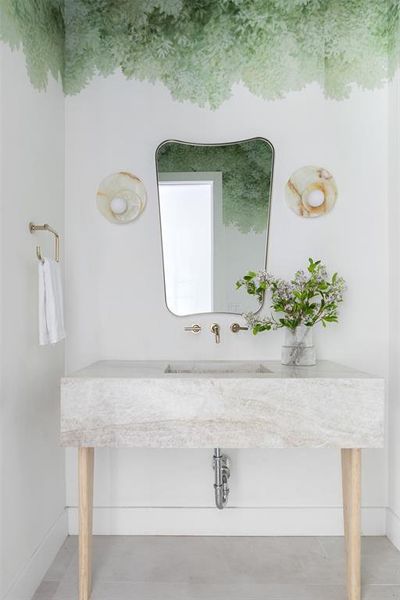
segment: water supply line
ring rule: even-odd
[[[227,505],[229,493],[228,481],[230,477],[230,470],[229,466],[230,460],[228,456],[221,453],[221,448],[214,448],[213,463],[215,478],[214,488],[215,498],[215,504],[218,509],[222,510]]]

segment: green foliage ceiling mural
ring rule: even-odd
[[[41,89],[46,86],[49,72],[57,79],[63,73],[65,44],[64,25],[64,0],[0,0],[0,39],[6,42],[13,48],[17,48],[22,45],[26,57],[27,67],[32,83],[36,88]]]
[[[0,0],[0,37],[13,46],[23,44],[30,76],[35,86],[44,87],[49,73],[62,75],[65,92],[71,94],[80,92],[96,73],[106,76],[120,68],[127,78],[163,82],[177,99],[215,108],[230,96],[233,85],[241,81],[253,94],[269,99],[280,98],[289,91],[302,89],[309,82],[318,82],[328,97],[341,99],[349,95],[352,82],[368,89],[381,85],[399,64],[399,23],[400,0],[65,0]]]

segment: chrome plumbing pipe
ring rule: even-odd
[[[214,485],[215,501],[216,507],[221,510],[227,505],[229,493],[228,481],[230,476],[229,457],[221,453],[221,448],[214,448],[213,463],[215,481]]]

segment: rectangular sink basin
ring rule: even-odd
[[[267,373],[272,372],[266,366],[261,363],[251,362],[227,361],[198,361],[191,363],[186,361],[184,362],[179,362],[169,363],[165,370],[165,374],[226,374]]]

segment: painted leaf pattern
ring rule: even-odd
[[[0,38],[14,47],[22,45],[32,83],[38,88],[45,87],[49,74],[62,79],[66,94],[79,93],[96,74],[107,76],[120,68],[127,78],[162,82],[178,101],[190,101],[201,106],[216,108],[230,96],[234,85],[240,81],[254,94],[267,99],[281,98],[290,91],[300,90],[310,82],[317,82],[329,98],[343,99],[349,95],[353,84],[365,89],[379,87],[392,76],[399,63],[399,24],[400,0],[64,0],[0,0]]]

